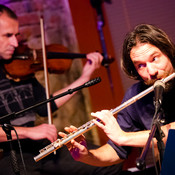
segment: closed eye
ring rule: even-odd
[[[4,36],[8,38],[12,37],[14,34],[12,33],[6,33]],[[18,33],[14,35],[16,36],[15,37],[19,35],[19,33]]]
[[[5,36],[8,38],[9,38],[14,34],[10,33],[7,33]]]

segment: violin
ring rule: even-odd
[[[31,49],[29,48],[25,45],[18,45],[20,46],[15,49],[14,55],[13,53],[12,59],[8,60],[3,60],[4,66],[5,71],[8,77],[16,81],[18,81],[26,79],[34,75],[34,73],[40,70],[43,70],[43,59],[42,50],[40,49]],[[53,44],[46,46],[47,64],[48,72],[51,73],[61,74],[69,70],[71,66],[72,62],[72,59],[79,58],[86,58],[87,54],[79,53],[69,53],[67,48],[61,45],[57,44]],[[111,58],[107,59],[103,58],[102,64],[103,66],[107,66],[114,61],[114,58],[109,57]]]
[[[15,80],[16,79],[22,80],[34,75],[35,72],[43,69],[43,59],[42,50],[40,49],[36,49],[38,50],[28,48],[26,45],[18,45],[20,46],[15,49],[14,55],[13,53],[12,59],[8,60],[3,60],[4,66],[5,71],[8,76]],[[72,59],[65,59],[54,57],[57,55],[48,55],[47,63],[48,67],[48,72],[51,73],[55,73],[60,74],[70,69],[72,63]],[[61,45],[57,44],[52,44],[47,46],[46,47],[46,51],[49,53],[57,53],[58,51],[63,52],[68,52],[67,48]]]

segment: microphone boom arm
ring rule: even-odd
[[[27,111],[35,108],[45,104],[47,103],[55,100],[66,95],[71,94],[76,91],[81,90],[83,88],[91,86],[96,84],[100,82],[101,82],[101,78],[99,77],[96,78],[91,80],[90,80],[87,82],[79,86],[72,89],[69,89],[66,91],[51,98],[44,100],[46,101],[41,101],[41,102],[29,107],[17,112],[14,112],[6,115],[0,118],[0,123],[2,123],[7,120],[9,120],[13,118],[13,116],[16,116],[23,113]]]

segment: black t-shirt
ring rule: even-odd
[[[13,116],[12,117],[9,122],[13,125],[16,126],[34,126],[35,117],[35,113],[37,113],[41,116],[47,116],[47,105],[45,104],[39,107],[33,109],[24,113],[21,113],[21,111],[35,104],[37,104],[45,100],[46,100],[45,90],[41,84],[35,79],[37,78],[31,78],[29,79],[16,82],[7,78],[2,68],[0,70],[0,117],[6,116],[8,114],[13,114],[14,112],[19,115]],[[52,108],[52,111],[55,111],[57,109],[56,105],[53,101],[51,104]]]

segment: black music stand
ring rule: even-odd
[[[175,174],[175,131],[174,129],[170,129],[169,132],[167,141],[165,149],[164,156],[162,164],[161,172],[160,175],[171,175]]]

